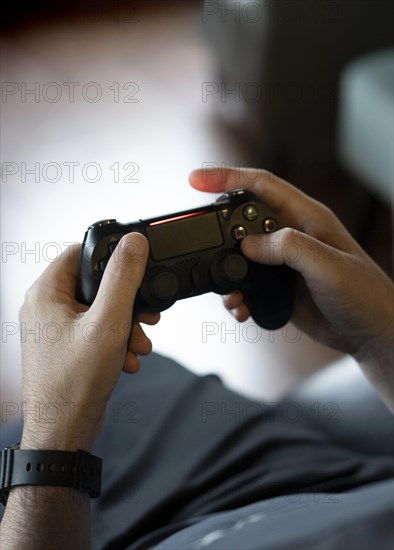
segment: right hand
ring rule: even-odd
[[[293,322],[309,335],[325,344],[350,354],[362,362],[366,359],[379,363],[380,354],[384,355],[387,363],[387,354],[392,353],[394,283],[358,245],[332,211],[319,202],[309,197],[287,182],[265,171],[256,169],[228,169],[222,170],[195,170],[190,176],[190,183],[194,188],[209,192],[223,192],[242,187],[251,191],[274,211],[282,228],[274,233],[248,236],[242,241],[241,250],[248,259],[265,264],[286,264],[301,274],[303,283],[298,290]],[[251,315],[243,300],[242,294],[238,291],[225,298],[225,305],[240,322],[244,321]]]

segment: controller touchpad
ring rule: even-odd
[[[203,212],[199,212],[189,215],[155,222],[146,228],[150,245],[151,255],[156,262],[174,257],[202,251],[208,249],[221,246],[223,243],[223,235],[218,221],[216,212],[212,212],[207,214]],[[203,223],[201,223],[201,216],[203,213]]]

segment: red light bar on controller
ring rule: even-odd
[[[205,213],[205,211],[197,211],[199,212],[194,212],[177,216],[170,218],[157,221],[153,222],[148,226],[150,227],[155,226],[166,223],[179,220],[185,219],[199,215]]]

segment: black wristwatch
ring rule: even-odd
[[[6,506],[9,493],[13,487],[25,485],[54,486],[70,487],[89,494],[90,498],[96,498],[100,496],[101,485],[102,459],[82,450],[77,450],[76,452],[49,450],[40,450],[20,449],[18,444],[0,450],[0,502]]]

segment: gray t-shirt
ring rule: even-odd
[[[231,511],[214,514],[178,532],[154,546],[154,550],[194,550],[207,549],[212,550],[253,549],[260,550],[307,549],[320,550],[336,549],[357,550],[392,550],[394,539],[393,527],[394,511],[394,480],[386,480],[369,484],[348,492],[334,494],[324,493],[293,494],[262,501]]]

